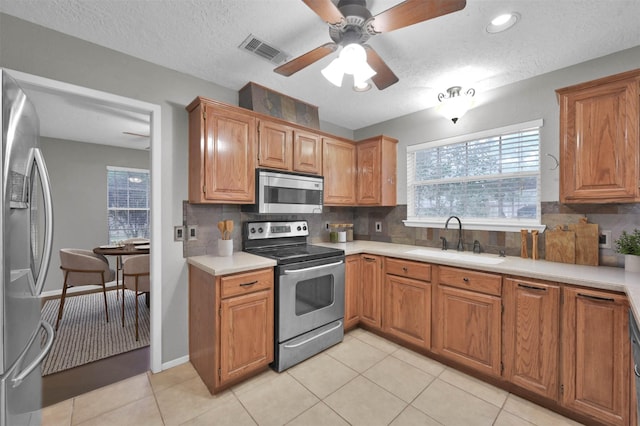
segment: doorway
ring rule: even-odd
[[[6,70],[27,92],[32,91],[74,100],[76,105],[97,106],[103,109],[130,114],[142,115],[148,118],[151,183],[151,216],[150,220],[151,236],[151,290],[150,329],[149,364],[151,371],[155,373],[162,371],[161,349],[162,345],[162,298],[161,239],[162,211],[160,201],[162,178],[160,144],[161,122],[161,109],[158,105],[116,95],[12,70]]]

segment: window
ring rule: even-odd
[[[135,169],[107,166],[107,193],[109,243],[113,244],[125,239],[137,237],[149,238],[149,194],[150,190],[149,179],[149,170]]]
[[[408,215],[405,225],[414,226],[442,226],[449,216],[455,215],[461,218],[466,229],[505,230],[516,231],[524,228],[541,230],[540,215],[539,129],[543,120],[536,121],[454,138],[411,146],[407,147],[407,181]]]

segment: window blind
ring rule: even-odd
[[[150,191],[149,178],[149,171],[142,169],[133,169],[107,166],[107,191],[108,223],[109,242],[112,244],[125,239],[138,237],[149,238],[149,195]]]
[[[480,225],[510,224],[517,227],[540,223],[540,168],[539,153],[541,120],[472,135],[412,146],[407,148],[408,222],[443,222],[451,215],[460,216],[465,222]]]

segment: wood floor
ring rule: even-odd
[[[140,374],[149,370],[150,346],[113,356],[74,368],[42,377],[42,386],[43,408],[68,399]]]

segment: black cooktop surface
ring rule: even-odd
[[[265,247],[249,249],[244,250],[250,253],[274,259],[280,264],[286,264],[303,261],[321,259],[329,257],[344,255],[344,251],[339,249],[308,244],[287,245]]]

